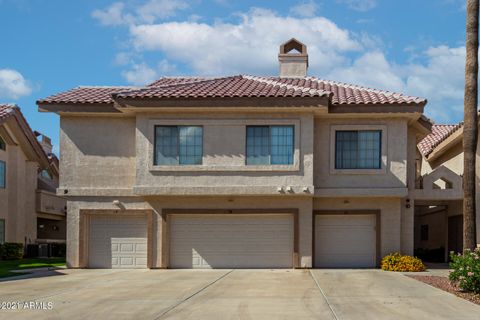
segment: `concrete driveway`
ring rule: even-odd
[[[52,310],[0,310],[0,319],[6,319],[123,319],[370,319],[479,319],[480,307],[476,305],[397,273],[390,273],[374,270],[226,270],[200,271],[176,270],[62,270],[51,276],[38,278],[0,282],[0,301],[41,302],[48,308],[48,302],[53,303]]]

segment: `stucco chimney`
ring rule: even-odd
[[[308,64],[308,60],[307,47],[303,43],[293,38],[280,46],[280,50],[278,55],[280,71],[280,77],[305,77],[307,74]]]

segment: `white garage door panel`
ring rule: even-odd
[[[126,216],[122,217],[110,216],[92,216],[90,223],[89,260],[89,267],[94,268],[146,268],[147,264],[147,226],[145,216]]]
[[[291,215],[220,215],[175,215],[171,216],[170,232],[171,236],[170,243],[171,250],[170,259],[170,266],[174,268],[287,268],[292,267],[293,244],[293,219]]]
[[[332,268],[367,267],[375,267],[376,263],[376,232],[375,228],[376,222],[376,216],[372,214],[364,215],[317,215],[315,222],[315,267]]]

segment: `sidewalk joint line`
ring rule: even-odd
[[[311,269],[310,268],[309,272],[315,283],[317,287],[321,293],[325,300],[335,319],[335,320],[339,320],[339,319],[328,299],[322,288],[320,286],[317,279],[316,278]]]
[[[153,318],[156,320],[160,319],[163,317],[171,311],[178,307],[180,305],[194,297],[213,285],[221,280],[226,277],[234,271],[234,269],[233,269],[228,272],[224,274],[212,282],[211,282],[200,289],[189,296],[173,305],[158,315]]]

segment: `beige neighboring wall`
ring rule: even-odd
[[[35,191],[37,184],[37,176],[38,164],[27,159],[21,148],[17,145],[7,144],[6,150],[0,150],[0,160],[5,161],[6,165],[6,189],[0,188],[0,219],[5,219],[5,242],[32,243],[36,240],[36,228]]]
[[[422,175],[429,173],[438,167],[442,165],[446,167],[454,172],[459,175],[463,175],[463,150],[462,141],[460,140],[452,146],[440,156],[431,161],[427,161],[423,157],[422,171]]]

